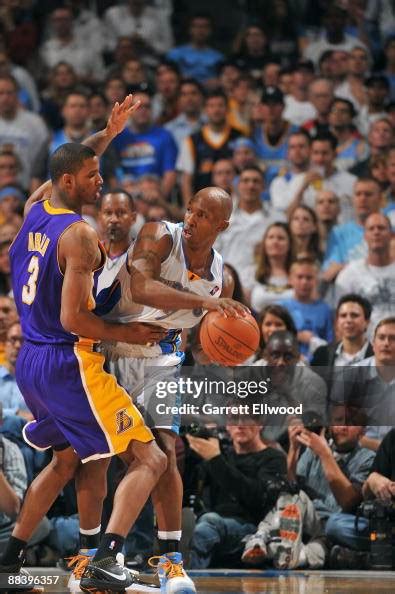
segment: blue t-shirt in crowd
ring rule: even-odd
[[[120,159],[120,164],[124,174],[137,178],[145,174],[155,174],[162,177],[165,172],[175,170],[175,166],[178,150],[175,141],[170,132],[161,127],[153,127],[142,133],[135,133],[127,128],[120,133],[113,141],[113,145]]]
[[[330,233],[328,240],[326,252],[323,265],[323,270],[327,269],[329,265],[333,262],[345,264],[353,260],[363,258],[367,252],[367,247],[364,238],[364,227],[353,221],[335,226]]]
[[[191,45],[187,44],[173,48],[167,53],[166,58],[171,61],[176,62],[182,72],[183,77],[192,77],[203,83],[208,80],[217,76],[217,65],[224,60],[223,54],[211,48],[198,49]]]
[[[329,343],[334,339],[333,328],[332,314],[329,306],[323,300],[317,300],[310,303],[303,303],[293,298],[278,301],[278,303],[288,309],[294,321],[297,331],[311,331],[316,336],[325,340]],[[300,343],[300,351],[304,356],[308,357],[309,353],[309,346],[305,343]]]

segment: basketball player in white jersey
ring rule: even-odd
[[[219,233],[228,227],[232,204],[230,196],[223,189],[212,187],[199,191],[189,203],[183,223],[175,224],[166,222],[145,224],[128,253],[128,261],[122,266],[110,291],[110,297],[106,297],[106,290],[96,299],[97,304],[105,295],[103,313],[114,301],[120,288],[120,299],[105,316],[107,320],[126,322],[135,321],[158,325],[169,330],[166,338],[157,344],[131,345],[120,343],[103,345],[108,364],[122,385],[130,391],[138,402],[144,389],[144,368],[158,367],[158,372],[165,367],[178,367],[182,362],[184,354],[179,351],[181,330],[196,326],[208,310],[217,310],[231,316],[244,315],[247,310],[242,304],[230,298],[232,287],[223,284],[223,264],[221,255],[212,248]],[[158,526],[158,536],[161,556],[158,565],[162,591],[173,594],[180,592],[187,594],[196,592],[193,583],[182,568],[182,559],[178,549],[181,537],[182,481],[176,465],[175,445],[179,420],[162,418],[153,428],[156,439],[168,458],[168,468],[152,494]]]

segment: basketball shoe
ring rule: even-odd
[[[157,568],[157,573],[159,580],[161,594],[196,594],[196,590],[193,582],[186,573],[183,567],[182,555],[179,551],[172,553],[166,553],[165,555],[152,557],[148,562],[151,567]]]
[[[80,590],[93,593],[98,591],[113,592],[123,592],[132,585],[135,580],[136,573],[124,566],[124,557],[122,553],[118,553],[115,558],[111,556],[96,561],[92,558],[86,565],[80,580]]]
[[[96,553],[97,548],[92,549],[83,549],[79,551],[79,553],[71,557],[67,558],[67,567],[72,570],[68,583],[68,587],[71,593],[81,591],[79,586],[81,578],[87,566],[93,558]]]
[[[279,537],[269,544],[269,549],[273,558],[273,563],[276,568],[281,570],[298,568],[301,564],[301,551],[303,546],[302,541],[302,516],[298,504],[289,504],[279,513]]]
[[[255,542],[251,542],[245,549],[242,555],[241,559],[243,563],[253,566],[261,565],[267,558],[267,550],[263,540],[260,539]]]

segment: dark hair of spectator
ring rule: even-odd
[[[336,150],[338,143],[337,139],[332,133],[328,131],[329,132],[323,132],[319,133],[312,138],[312,143],[317,142],[326,142],[330,143],[331,146],[333,151],[337,151]]]
[[[274,228],[279,228],[283,230],[287,236],[288,240],[288,249],[283,266],[288,274],[289,272],[292,260],[292,239],[288,224],[283,222],[275,222],[268,226],[260,243],[258,256],[257,259],[257,264],[256,279],[259,283],[266,284],[271,275],[271,267],[269,258],[266,252],[265,244],[269,231]]]
[[[364,183],[374,183],[380,191],[381,193],[381,188],[380,183],[377,179],[371,176],[361,176],[363,177],[359,177],[355,182],[355,184]]]
[[[160,69],[165,67],[168,70],[172,72],[178,76],[179,78],[181,75],[180,69],[179,67],[174,61],[168,60],[162,60],[158,65],[156,68],[156,75]]]
[[[254,171],[260,174],[260,175],[263,181],[264,179],[264,175],[262,171],[259,167],[258,165],[252,164],[251,165],[247,165],[242,168],[240,172],[239,179],[240,182],[240,177],[244,172],[249,171]]]
[[[376,336],[377,332],[382,326],[387,325],[395,325],[395,316],[390,316],[379,321],[375,328],[374,334],[374,338]]]
[[[209,99],[216,98],[222,98],[227,105],[228,103],[228,98],[226,94],[221,88],[219,88],[208,91],[205,96],[205,103],[207,103]]]
[[[319,67],[321,70],[321,67],[322,63],[330,59],[331,59],[332,56],[334,52],[333,50],[325,50],[321,55],[318,62]]]
[[[90,100],[97,97],[100,98],[103,103],[108,106],[109,104],[109,102],[103,92],[98,90],[95,90],[90,94],[88,98]]]
[[[196,12],[190,16],[189,21],[191,23],[196,19],[204,19],[210,22],[211,26],[213,23],[213,18],[211,14],[207,12],[202,11],[200,12]]]
[[[301,209],[309,214],[315,226],[316,230],[311,233],[309,241],[307,250],[311,260],[314,264],[314,259],[312,258],[320,257],[320,244],[319,227],[318,218],[316,212],[308,206],[303,204],[299,204],[293,211],[289,217],[288,223],[291,228],[292,219],[296,211]],[[295,258],[297,256],[296,251],[296,247],[294,237],[293,240],[293,254]],[[297,260],[298,264],[303,258],[299,257],[298,256]],[[292,230],[291,235],[292,237]]]
[[[182,78],[180,84],[180,89],[185,85],[193,85],[199,92],[202,96],[205,96],[205,90],[203,86],[197,79],[193,78]]]
[[[341,103],[346,105],[347,106],[352,117],[353,119],[356,115],[356,111],[354,106],[352,102],[348,99],[339,97],[335,97],[330,107],[331,110],[336,103]]]
[[[293,319],[291,315],[288,310],[284,307],[280,305],[276,304],[270,304],[265,307],[260,314],[258,320],[258,324],[261,332],[260,345],[262,351],[266,346],[263,339],[262,334],[261,328],[264,321],[266,315],[270,314],[275,317],[279,318],[284,324],[287,330],[295,336],[297,335],[297,330]]]
[[[103,199],[105,196],[119,194],[125,195],[128,199],[129,206],[130,210],[134,212],[136,209],[135,202],[133,196],[127,191],[123,188],[122,187],[118,187],[113,189],[112,189],[101,196],[99,204],[99,211],[101,208],[103,203]]]
[[[233,266],[226,262],[225,261],[224,265],[233,278],[234,288],[232,298],[237,301],[246,305],[247,305],[242,287],[239,276],[236,270]]]
[[[64,98],[62,102],[62,106],[63,108],[71,96],[77,96],[82,97],[88,102],[90,97],[89,97],[88,93],[84,92],[83,90],[75,89],[68,92],[67,93]]]
[[[368,321],[370,320],[372,309],[371,303],[361,295],[354,293],[351,293],[344,295],[340,298],[336,307],[336,317],[338,316],[340,308],[343,304],[348,303],[356,303],[362,308],[364,315],[365,320]]]
[[[302,136],[307,140],[309,145],[311,145],[312,139],[310,135],[306,129],[300,128],[300,129],[293,132],[289,135],[289,138],[288,143],[290,139],[291,138],[295,136]]]
[[[58,148],[51,156],[49,164],[49,171],[52,182],[56,182],[65,174],[76,174],[82,167],[85,160],[96,156],[95,152],[90,147],[77,143],[65,143]]]

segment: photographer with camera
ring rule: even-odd
[[[233,447],[228,453],[221,453],[219,440],[212,437],[208,439],[187,435],[189,445],[204,461],[202,467],[208,502],[207,506],[210,511],[200,516],[195,527],[191,544],[191,568],[200,569],[209,567],[214,557],[220,553],[222,563],[231,562],[239,558],[243,548],[242,539],[247,535],[255,532],[257,523],[273,506],[279,494],[279,489],[270,487],[273,481],[283,482],[286,478],[286,459],[282,452],[266,445],[261,437],[261,426],[253,425],[253,420],[244,416],[242,421],[238,419],[236,424],[226,425],[231,438]]]
[[[391,547],[392,529],[395,523],[395,429],[393,428],[385,436],[379,447],[369,475],[363,486],[362,493],[365,500],[357,514],[365,517],[358,517],[357,523],[355,515],[345,513],[335,514],[328,521],[326,533],[335,544],[331,552],[331,565],[335,568],[352,568],[364,566],[373,569],[388,569],[393,568]]]

